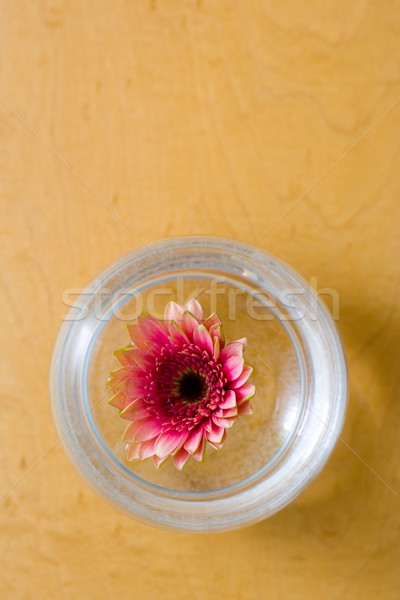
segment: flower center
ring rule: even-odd
[[[188,371],[183,373],[177,382],[176,391],[176,395],[185,403],[195,403],[201,401],[205,396],[207,389],[206,380],[204,376],[194,371]]]

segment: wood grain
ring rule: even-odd
[[[276,1],[146,0],[124,1],[4,0],[0,1],[1,43],[0,95],[1,183],[2,405],[0,458],[3,496],[0,523],[3,544],[0,595],[4,600],[146,598],[181,599],[378,599],[393,600],[400,595],[399,346],[399,211],[400,38],[399,1]],[[207,536],[184,535],[157,531],[125,518],[94,495],[73,470],[58,443],[48,407],[48,368],[55,337],[66,308],[61,300],[64,290],[81,287],[109,262],[130,249],[160,238],[189,233],[219,234],[256,244],[292,264],[305,278],[338,291],[340,299],[339,327],[348,357],[351,391],[344,436],[322,474],[297,501],[269,520],[237,532]]]

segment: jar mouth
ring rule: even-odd
[[[327,310],[305,282],[289,267],[274,257],[240,242],[218,238],[196,236],[165,240],[124,256],[100,274],[85,290],[78,301],[79,307],[86,313],[83,320],[70,319],[64,323],[53,355],[51,385],[54,418],[68,455],[79,472],[95,491],[128,515],[153,525],[189,531],[214,531],[231,529],[254,522],[272,514],[294,499],[323,467],[335,444],[343,423],[347,392],[346,370],[340,340]],[[93,357],[117,304],[120,309],[128,299],[112,301],[113,293],[126,287],[127,279],[139,289],[142,280],[153,276],[162,279],[165,272],[176,273],[185,269],[198,275],[218,264],[220,277],[223,265],[227,278],[240,275],[246,281],[275,294],[276,306],[270,309],[288,335],[296,357],[299,380],[298,405],[284,441],[262,466],[246,476],[227,485],[203,490],[185,490],[151,481],[130,469],[116,454],[104,438],[94,417],[90,397],[90,373]],[[285,306],[281,299],[288,289],[301,290],[301,297]],[[298,321],[296,311],[308,309],[318,307],[318,318],[313,320],[306,314]],[[94,307],[100,300],[101,318],[94,314]],[[72,308],[69,317],[76,315],[76,308]]]

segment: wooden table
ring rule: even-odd
[[[400,5],[398,1],[314,2],[177,0],[93,1],[1,1],[2,59],[0,95],[2,237],[2,358],[1,471],[3,496],[0,523],[3,544],[0,595],[3,600],[218,599],[394,599],[400,597],[400,561],[399,246]],[[337,290],[340,300],[339,327],[347,353],[351,388],[347,418],[341,441],[320,477],[291,505],[271,519],[240,531],[204,536],[159,531],[129,520],[104,503],[83,483],[66,458],[54,430],[48,399],[48,370],[53,344],[66,308],[63,299],[66,290],[79,289],[103,267],[128,250],[160,238],[188,233],[221,235],[253,243],[292,264],[313,286]]]

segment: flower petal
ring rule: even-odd
[[[213,356],[216,361],[218,361],[220,354],[220,345],[221,345],[220,341],[218,337],[217,336],[214,340],[213,351]]]
[[[224,409],[219,408],[217,412],[216,410],[216,416],[224,418],[233,417],[238,415],[238,408],[236,405],[235,407]],[[219,411],[221,411],[221,415],[220,413]]]
[[[203,310],[200,304],[196,299],[191,299],[193,300],[188,301],[185,305],[186,310],[190,312],[198,321],[203,320]]]
[[[118,391],[118,392],[114,394],[110,400],[108,402],[110,405],[122,410],[133,400],[129,398],[124,394]]]
[[[209,330],[210,335],[213,339],[218,338],[219,338],[222,348],[224,345],[224,335],[223,333],[221,324],[217,324],[212,326]]]
[[[250,415],[254,413],[250,404],[250,400],[246,400],[248,401],[244,401],[238,408],[238,414],[239,416],[246,415]]]
[[[115,351],[114,350],[114,354],[122,365],[126,366],[132,364],[130,363],[134,362],[129,360],[129,354],[133,352],[134,353],[140,352],[141,351],[137,348],[132,347],[134,346],[127,346],[129,347],[122,348]]]
[[[153,438],[159,434],[161,429],[161,423],[152,417],[151,419],[143,419],[139,421],[132,421],[127,427],[123,435],[123,440],[126,441],[136,443],[147,441]]]
[[[218,417],[214,413],[212,417],[214,424],[221,427],[225,428],[229,428],[233,425],[237,418],[238,417],[230,417],[226,418]]]
[[[224,401],[219,404],[219,407],[225,409],[236,407],[236,397],[235,393],[231,390],[227,390],[224,397]]]
[[[107,383],[112,388],[117,386],[119,382],[126,381],[130,375],[131,371],[131,368],[127,366],[123,366],[115,369],[110,373],[110,378]]]
[[[160,433],[156,441],[154,449],[156,455],[161,458],[174,453],[184,441],[188,434],[186,430],[179,432],[172,430],[169,431]]]
[[[210,417],[203,421],[203,426],[206,432],[211,432],[213,427],[213,422],[211,418],[212,417]]]
[[[146,394],[145,383],[141,378],[135,377],[131,377],[128,379],[126,379],[113,384],[113,388],[117,389],[128,396],[130,400],[141,397]]]
[[[130,324],[127,326],[129,335],[132,342],[135,346],[139,348],[144,346],[146,341],[146,339],[141,329],[137,323],[133,323],[135,324]]]
[[[253,371],[253,368],[249,366],[245,365],[244,365],[242,373],[239,376],[236,380],[232,381],[229,382],[229,388],[232,389],[236,389],[242,386],[247,380],[250,376]]]
[[[181,448],[176,454],[173,458],[175,466],[180,470],[181,470],[187,461],[190,456],[190,454],[183,448]]]
[[[127,444],[127,457],[128,461],[136,460],[140,458],[139,453],[140,455],[140,445],[138,444]]]
[[[140,444],[135,445],[139,447],[139,458],[143,460],[150,457],[154,455],[154,449],[156,438],[147,441]]]
[[[202,349],[207,351],[211,356],[213,352],[213,343],[211,337],[209,333],[203,324],[198,325],[194,331],[193,336],[194,343]]]
[[[138,327],[146,342],[148,342],[161,346],[167,344],[169,341],[169,337],[167,332],[163,325],[159,322],[153,320],[153,319],[142,314],[138,318]]]
[[[168,455],[162,458],[159,457],[155,455],[153,457],[153,461],[156,468],[157,469],[168,459]]]
[[[237,405],[239,406],[244,402],[254,396],[255,392],[255,387],[252,383],[247,382],[244,384],[239,388],[235,390],[235,392],[237,400]]]
[[[210,330],[211,327],[214,326],[221,325],[221,322],[218,316],[214,311],[208,318],[204,320],[204,324],[207,329]]]
[[[225,430],[224,427],[214,425],[213,429],[214,430],[206,435],[207,439],[210,443],[220,443],[224,435]]]
[[[244,351],[243,345],[239,342],[235,341],[227,344],[221,352],[221,355],[220,359],[223,364],[229,359],[233,357],[243,358],[243,349]]]
[[[184,309],[182,306],[177,303],[173,301],[170,301],[167,305],[164,312],[164,319],[167,321],[175,321],[177,322],[181,320],[183,315]]]
[[[198,448],[201,442],[203,437],[204,431],[202,424],[200,424],[191,431],[187,439],[184,444],[184,448],[192,455]]]
[[[195,317],[187,311],[185,311],[183,315],[183,318],[181,324],[182,329],[187,336],[192,340],[194,331],[199,324],[199,323]]]
[[[244,360],[239,356],[231,356],[223,365],[223,372],[229,382],[230,381],[238,378],[241,373],[243,369],[244,364]]]
[[[198,461],[202,461],[204,457],[205,449],[205,436],[203,435],[202,439],[199,445],[197,450],[192,454],[193,458],[197,460]]]
[[[191,342],[190,341],[186,334],[180,326],[181,325],[175,322],[176,321],[171,321],[169,328],[171,336],[171,338],[181,344],[188,344]]]
[[[234,341],[233,343],[241,343],[243,346],[245,350],[247,346],[247,338],[245,337],[241,338],[240,338]]]
[[[218,450],[221,449],[226,439],[226,432],[224,429],[223,434],[223,435],[220,442],[209,442],[211,446]]]
[[[140,360],[143,354],[143,350],[132,346],[128,346],[128,347],[120,349],[115,351],[114,354],[122,365],[127,366],[131,365],[135,363]]]
[[[123,418],[128,420],[135,421],[147,418],[150,416],[149,411],[149,405],[141,398],[137,398],[125,407],[119,414]]]
[[[152,349],[147,346],[145,349],[140,349],[141,354],[136,358],[135,363],[132,367],[135,367],[137,373],[141,373],[144,372],[147,376],[149,369],[153,369],[155,359],[153,353]]]
[[[147,422],[147,419],[143,419],[139,421],[131,421],[127,426],[123,434],[122,439],[122,440],[127,442],[130,444],[134,444],[136,431],[143,423]]]

